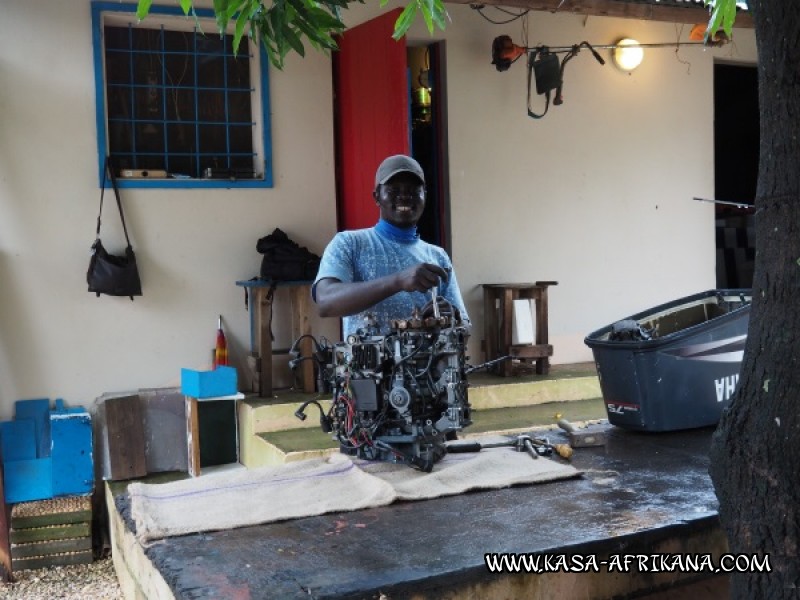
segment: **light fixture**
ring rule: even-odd
[[[617,67],[626,72],[630,72],[637,68],[641,63],[643,59],[643,49],[638,41],[628,38],[620,39],[616,44],[612,54],[613,60]]]

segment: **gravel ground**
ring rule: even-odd
[[[119,600],[123,598],[116,576],[111,558],[96,561],[88,565],[76,565],[35,570],[27,570],[14,573],[16,581],[11,584],[0,584],[0,599],[29,600]]]

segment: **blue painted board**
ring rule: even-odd
[[[2,453],[2,459],[4,464],[13,461],[32,459],[37,459],[37,452],[35,440],[35,422],[31,419],[24,419],[20,420],[7,421],[0,423],[0,433]]]
[[[77,408],[50,411],[50,429],[52,441],[52,459],[53,463],[52,482],[52,492],[54,496],[79,495],[91,493],[94,486],[94,474],[92,448],[92,429],[91,418],[84,408]]]
[[[35,431],[36,457],[41,458],[50,456],[50,445],[49,420],[50,400],[47,398],[37,399],[19,400],[15,402],[15,420],[28,419],[32,419],[35,424]]]
[[[53,498],[52,474],[53,467],[51,458],[16,460],[4,464],[4,488],[6,503],[9,504]]]

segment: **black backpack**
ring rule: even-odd
[[[320,257],[294,242],[281,229],[276,228],[272,233],[259,239],[257,243],[257,251],[263,255],[260,273],[260,278],[264,280],[281,281],[310,281],[315,279],[320,265]]]

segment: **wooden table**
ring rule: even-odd
[[[484,323],[486,360],[488,361],[508,355],[520,360],[531,360],[536,361],[536,374],[548,374],[550,366],[549,358],[553,353],[553,348],[548,342],[548,287],[559,283],[554,281],[538,281],[534,283],[511,283],[483,284],[484,294]],[[512,334],[513,304],[514,299],[532,299],[535,304],[535,344],[527,345],[512,345]],[[493,371],[503,376],[515,375],[516,370],[512,360],[505,360],[498,365]]]
[[[303,335],[310,336],[311,332],[310,321],[310,293],[312,281],[275,282],[260,280],[236,281],[237,286],[244,287],[249,295],[251,341],[251,354],[255,359],[254,371],[255,389],[261,397],[271,397],[273,393],[272,377],[273,345],[271,322],[274,294],[276,290],[285,288],[289,291],[292,343]],[[301,377],[302,392],[311,393],[315,391],[315,381],[313,360],[303,360],[299,365]],[[297,346],[301,356],[311,356],[313,350],[311,338],[306,336]]]

